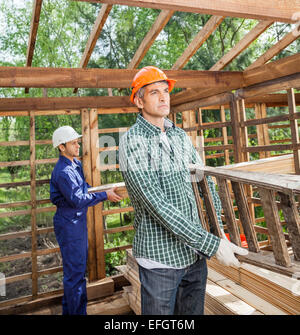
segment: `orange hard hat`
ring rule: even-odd
[[[134,97],[137,91],[144,86],[155,82],[162,81],[167,81],[169,86],[169,92],[171,92],[174,87],[176,80],[168,79],[166,75],[163,71],[156,67],[152,66],[147,66],[143,68],[134,76],[131,87],[132,89],[132,93],[130,99],[133,104],[134,102]]]

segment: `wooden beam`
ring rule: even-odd
[[[193,40],[185,50],[183,54],[179,57],[175,63],[172,68],[174,70],[182,69],[189,60],[197,51],[201,46],[208,38],[220,24],[223,21],[224,17],[222,16],[212,16],[206,23],[199,33],[197,34]]]
[[[269,49],[254,62],[249,66],[245,70],[250,70],[265,64],[280,52],[297,39],[298,39],[300,35],[299,29],[298,25],[294,30],[284,36],[279,42],[274,45]]]
[[[112,87],[121,88],[127,88],[131,86],[132,79],[139,70],[119,69],[112,69],[88,68],[84,69],[78,68],[47,68],[7,67],[0,67],[0,87],[49,87],[56,88],[75,87],[94,88],[108,88]],[[232,85],[240,87],[242,84],[243,73],[238,71],[224,71],[220,72],[188,70],[163,70],[168,77],[177,80],[176,87],[189,88],[207,88],[228,90]]]
[[[300,6],[299,1],[295,0],[284,1],[280,0],[264,0],[266,1],[254,0],[243,1],[237,0],[214,0],[216,1],[206,0],[199,1],[191,0],[158,0],[160,1],[147,0],[74,0],[77,1],[94,2],[116,4],[131,6],[142,7],[180,11],[224,16],[241,17],[263,20],[270,20],[284,22],[294,22],[292,18],[293,14],[300,11]]]
[[[103,4],[100,10],[89,37],[86,47],[80,62],[79,67],[82,68],[88,67],[87,66],[90,58],[100,34],[112,8],[112,5]]]
[[[227,53],[214,65],[209,69],[213,71],[218,71],[223,69],[224,68],[235,58],[241,53],[254,41],[274,22],[271,21],[260,21],[257,25],[238,42],[231,50]]]
[[[132,106],[129,96],[116,96],[112,97],[106,96],[95,96],[91,97],[73,97],[29,98],[6,98],[0,99],[0,111],[17,111],[40,110],[60,110],[67,109],[65,110],[88,108],[124,108]]]
[[[300,72],[293,74],[274,79],[270,80],[260,83],[252,85],[248,87],[237,90],[234,94],[237,99],[244,99],[260,95],[289,89],[294,87],[298,87],[300,84]]]
[[[243,71],[243,83],[240,87],[236,87],[234,81],[227,90],[223,90],[220,88],[208,88],[201,90],[191,88],[190,90],[183,91],[175,94],[171,96],[171,104],[173,106],[216,95],[222,93],[248,86],[256,84],[262,83],[269,80],[277,79],[284,76],[300,72],[300,53],[287,57],[267,64],[251,70]],[[265,94],[270,92],[262,90],[257,95]],[[293,87],[298,87],[300,86],[299,82],[297,86],[290,86]],[[241,97],[247,99],[248,96]],[[240,89],[239,92],[243,92]],[[276,90],[270,91],[275,92]],[[298,83],[293,83],[296,85]]]
[[[42,0],[34,0],[32,14],[31,21],[31,25],[29,38],[27,50],[26,61],[26,66],[30,67],[32,65],[32,61],[34,52],[37,34],[39,23],[42,4]],[[29,88],[25,88],[25,93],[29,93]]]
[[[172,16],[174,12],[173,10],[162,10],[158,16],[155,22],[141,43],[139,47],[127,68],[130,69],[135,69],[140,63],[151,46],[152,45],[156,38],[163,29]]]
[[[230,102],[234,94],[230,93],[222,93],[217,95],[216,95],[190,102],[179,105],[172,107],[172,112],[176,112],[175,113],[198,108],[202,107],[206,107],[212,105],[221,105],[226,104]]]
[[[289,112],[290,120],[291,136],[292,144],[296,146],[300,144],[299,137],[299,130],[297,120],[295,117],[297,111],[296,106],[294,93],[294,89],[290,88],[287,92],[288,98]],[[297,148],[293,149],[294,158],[295,172],[296,174],[300,175],[300,149],[295,149]]]
[[[87,67],[89,61],[98,39],[109,14],[112,8],[112,5],[103,4],[100,10],[89,37],[89,38],[79,65],[79,68],[83,68]],[[73,93],[76,93],[78,89],[79,88],[75,88]]]
[[[250,70],[246,70],[243,72],[244,78],[244,86],[248,86],[259,83],[278,78],[299,72],[300,72],[300,53],[272,62]],[[294,87],[299,87],[298,85]]]

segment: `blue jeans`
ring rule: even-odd
[[[161,268],[151,269],[147,269],[139,266],[139,274],[141,285],[141,310],[143,315],[204,315],[204,305],[207,275],[207,266],[205,258],[201,258],[193,264],[183,269],[165,269]]]

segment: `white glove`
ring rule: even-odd
[[[228,241],[227,239],[221,238],[221,241],[218,249],[216,253],[216,257],[218,261],[226,266],[234,266],[239,267],[240,263],[233,253],[235,253],[239,255],[246,255],[248,254],[248,250],[237,246],[234,244]]]

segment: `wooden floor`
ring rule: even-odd
[[[119,291],[110,296],[100,299],[96,299],[88,302],[87,311],[87,315],[127,315],[134,314],[130,307],[128,303],[123,296],[123,291]],[[54,304],[47,307],[45,307],[34,310],[27,313],[22,313],[22,315],[62,315],[62,308],[61,304]]]

